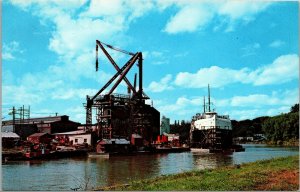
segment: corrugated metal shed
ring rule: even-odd
[[[20,136],[15,133],[11,132],[2,132],[1,134],[2,138],[20,138]]]
[[[8,126],[2,125],[1,130],[3,132],[14,132],[14,125],[6,125]]]

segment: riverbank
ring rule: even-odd
[[[299,190],[299,156],[289,156],[291,157],[286,157],[260,161],[215,169],[209,169],[198,171],[194,171],[172,175],[162,176],[153,179],[149,179],[132,182],[128,184],[99,188],[95,190],[132,190],[146,191],[150,190],[155,191],[165,190],[169,191],[176,190],[190,190],[197,191],[201,190],[210,191],[216,191],[223,190],[227,191],[254,190]]]
[[[265,143],[269,145],[279,146],[294,147],[299,147],[299,139],[289,139],[291,140],[283,141],[280,140],[276,141],[269,141]]]
[[[289,139],[291,140],[283,141],[280,140],[276,141],[260,141],[244,142],[236,142],[239,144],[265,144],[269,146],[284,147],[298,147],[300,146],[299,139]]]

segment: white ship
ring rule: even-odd
[[[202,114],[198,113],[193,117],[191,122],[190,137],[190,146],[192,151],[205,151],[203,152],[209,151],[209,152],[226,150],[232,147],[232,128],[231,121],[228,115],[218,115],[218,113],[214,111],[211,111],[210,94],[209,84],[208,86],[208,106],[205,102],[205,96],[204,99],[204,106]]]

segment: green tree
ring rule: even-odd
[[[299,112],[296,112],[292,113],[282,114],[277,116],[271,117],[263,122],[262,127],[263,130],[269,141],[272,141],[277,143],[281,141],[288,141],[291,139],[299,139]]]
[[[292,113],[299,112],[299,104],[295,104],[295,105],[291,107],[290,112]]]

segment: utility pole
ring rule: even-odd
[[[24,115],[25,111],[24,106],[23,104],[22,111],[22,123],[24,123]]]
[[[16,110],[14,106],[13,107],[12,109],[9,109],[13,111],[9,112],[9,115],[12,115],[12,119],[13,133],[15,131],[15,127],[16,115]]]
[[[30,107],[29,105],[28,109],[25,109],[24,105],[18,109],[16,109],[14,105],[12,109],[9,109],[12,111],[8,114],[11,115],[12,115],[12,124],[14,125],[16,124],[16,120],[18,120],[20,124],[23,123],[24,123],[26,117],[28,120],[30,117]],[[16,116],[17,115],[19,116]]]
[[[15,108],[14,105],[12,110],[13,122],[13,127],[15,124],[15,116],[16,110],[15,112]]]

